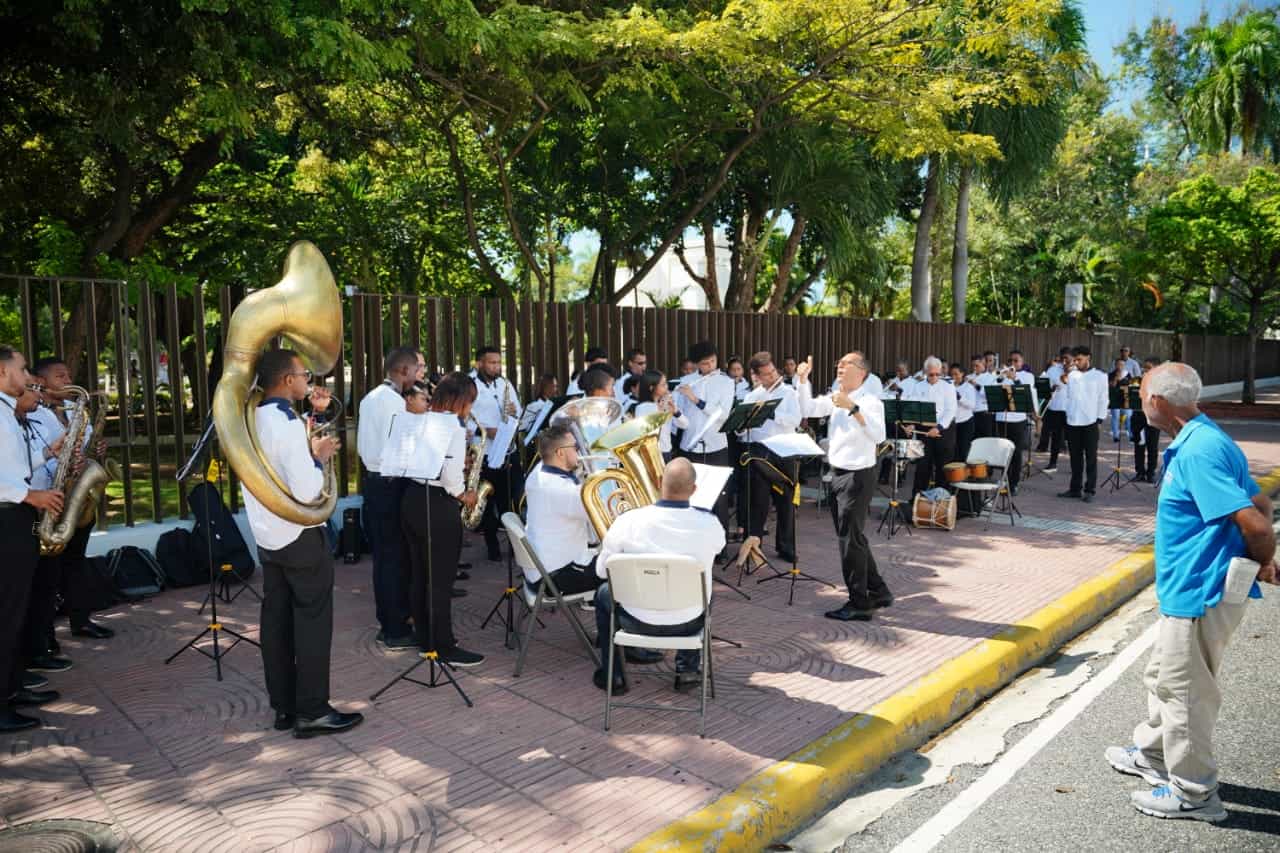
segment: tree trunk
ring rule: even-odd
[[[966,320],[967,281],[969,264],[967,238],[969,214],[970,191],[972,175],[972,166],[967,164],[960,171],[957,195],[952,266],[953,323],[964,324]]]
[[[468,237],[476,262],[484,276],[489,280],[499,298],[508,299],[512,298],[512,293],[508,284],[489,259],[478,237],[478,228],[476,224],[473,199],[465,168],[459,154],[456,136],[451,126],[452,116],[441,124],[442,134],[447,142],[450,164],[456,180],[459,197],[462,203],[465,224]]]
[[[912,320],[927,322],[932,321],[931,306],[931,230],[938,206],[939,196],[939,170],[938,155],[930,155],[928,165],[924,196],[918,220],[913,252],[911,286]]]
[[[717,258],[717,252],[715,240],[715,227],[714,218],[710,216],[705,216],[702,222],[704,245],[704,253],[705,273],[702,285],[708,299],[708,306],[713,310],[720,310],[722,306],[718,285]]]
[[[1250,320],[1247,332],[1248,336],[1248,346],[1245,359],[1245,373],[1242,390],[1242,403],[1252,406],[1256,400],[1257,346],[1262,333],[1259,305],[1250,305]]]
[[[784,245],[777,271],[770,295],[762,311],[764,313],[776,313],[783,309],[788,300],[791,272],[795,262],[807,224],[807,218],[797,213],[793,221],[793,226]]]

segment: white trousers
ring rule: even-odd
[[[1212,733],[1221,705],[1221,693],[1218,682],[1225,649],[1242,618],[1246,604],[1218,604],[1196,619],[1161,615],[1157,637],[1144,673],[1144,682],[1147,692],[1147,719],[1136,727],[1133,740],[1153,767],[1167,769],[1174,792],[1188,801],[1203,801],[1216,792],[1218,784],[1217,768],[1212,751]]]

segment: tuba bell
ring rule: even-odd
[[[613,455],[607,451],[599,452],[592,446],[616,424],[622,413],[622,406],[615,399],[596,397],[570,400],[550,416],[551,425],[563,425],[568,428],[577,445],[581,469],[580,474],[585,477],[613,466]]]
[[[298,241],[289,248],[281,280],[272,287],[250,294],[234,310],[225,333],[223,372],[214,394],[213,419],[224,455],[241,482],[268,511],[285,520],[308,527],[326,522],[335,509],[337,495],[336,478],[331,461],[326,467],[324,488],[316,499],[305,502],[294,497],[266,459],[257,442],[254,414],[263,392],[255,386],[256,364],[266,345],[278,335],[287,339],[315,376],[330,372],[341,351],[343,330],[341,305],[335,279],[321,251],[309,241]]]
[[[659,433],[671,414],[661,412],[635,418],[609,431],[593,442],[590,448],[593,452],[613,454],[621,464],[621,468],[610,468],[592,473],[583,484],[580,495],[587,515],[601,540],[615,518],[628,510],[655,503],[661,496],[661,485],[664,463],[659,443]]]

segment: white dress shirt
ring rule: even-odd
[[[53,442],[67,431],[50,411],[47,421],[35,417],[42,407],[38,408],[26,416],[27,423],[22,427],[27,438],[31,469],[30,487],[35,490],[48,490],[53,488],[58,462],[56,455],[46,457],[46,451],[51,451]]]
[[[739,437],[746,442],[761,442],[776,435],[794,433],[798,428],[803,417],[796,389],[784,382],[780,382],[771,390],[758,385],[744,398],[743,403],[752,403],[776,399],[781,401],[774,411],[773,417],[758,427],[740,432]]]
[[[1065,412],[1067,407],[1067,395],[1066,390],[1061,384],[1061,379],[1064,369],[1061,364],[1055,362],[1046,369],[1042,374],[1050,382],[1051,395],[1047,411]]]
[[[899,399],[909,400],[917,383],[913,377],[898,378],[896,375],[885,383],[881,395],[882,399]]]
[[[605,535],[596,564],[597,575],[607,579],[606,563],[610,556],[621,553],[644,554],[662,553],[692,556],[703,568],[708,599],[712,596],[713,581],[712,570],[715,559],[726,543],[724,530],[715,514],[691,507],[684,502],[659,501],[624,513],[615,519]],[[642,622],[653,625],[676,625],[691,621],[702,614],[701,606],[679,610],[651,611],[639,608],[627,608],[627,612]]]
[[[1028,371],[1024,369],[1015,373],[1016,382],[1030,386],[1030,391],[1033,411],[1039,411],[1038,395],[1035,389],[1035,377]],[[1028,418],[1027,414],[1020,412],[1001,411],[996,413],[995,417],[998,422],[1015,423],[1026,422]],[[1013,380],[1003,379],[998,381],[1003,385],[1013,385]]]
[[[1109,381],[1106,374],[1094,367],[1086,371],[1075,370],[1068,373],[1066,386],[1067,396],[1067,423],[1071,426],[1087,426],[1106,418],[1108,414],[1109,390]]]
[[[629,394],[624,390],[624,386],[627,380],[632,374],[624,371],[622,375],[614,382],[614,396],[617,401],[625,406],[627,402],[634,399],[634,393]],[[635,382],[639,383],[639,377],[637,377]]]
[[[551,405],[551,401],[547,399],[538,399],[531,402],[522,412],[518,429],[522,432],[528,432],[536,422],[539,414],[544,407]]]
[[[15,398],[4,392],[0,392],[0,502],[19,504],[25,500],[31,488],[30,481],[33,473],[29,448],[26,435],[17,419]]]
[[[945,430],[951,426],[955,417],[957,405],[954,387],[940,380],[931,384],[927,379],[922,382],[918,382],[913,389],[911,400],[934,403],[938,430]]]
[[[681,387],[687,387],[698,397],[699,403],[692,402],[682,393],[675,394],[679,411],[687,420],[688,426],[682,429],[681,447],[685,452],[694,454],[713,453],[727,448],[728,437],[718,430],[729,415],[734,405],[734,381],[721,371],[717,370],[707,374],[692,374],[681,379]],[[695,436],[705,425],[706,429],[700,441],[693,442]]]
[[[581,500],[581,487],[572,473],[538,463],[525,482],[528,517],[526,528],[530,544],[548,573],[572,564],[587,566],[593,558],[590,545],[594,531]],[[524,569],[526,581],[536,584],[541,579],[536,569]]]
[[[491,382],[486,382],[477,374],[474,379],[477,390],[477,397],[472,408],[472,416],[481,427],[487,429],[497,429],[507,418],[503,412],[504,399],[514,404],[517,419],[523,411],[516,390],[503,375],[498,376]]]
[[[319,496],[324,484],[323,469],[311,454],[305,422],[295,413],[288,402],[280,398],[267,398],[256,409],[256,436],[262,453],[291,494],[300,501],[310,501]],[[294,542],[305,528],[301,525],[280,518],[269,511],[242,484],[242,496],[247,516],[257,547],[269,550],[279,550]]]
[[[853,394],[853,399],[866,423],[861,423],[846,409],[835,406],[830,395],[813,398],[810,382],[797,383],[798,402],[806,417],[828,417],[828,461],[833,467],[848,471],[873,467],[877,461],[877,446],[885,440],[886,434],[883,402],[878,395],[878,391],[868,388],[865,381]]]
[[[674,428],[687,429],[690,420],[678,411],[664,423],[659,434],[660,449],[664,454],[670,452],[672,448],[672,432]],[[637,418],[659,413],[660,411],[656,403],[651,402],[636,403],[634,414]]]
[[[357,413],[357,447],[358,453],[367,470],[378,474],[385,443],[390,431],[393,417],[406,411],[404,396],[388,381],[384,381],[377,387],[368,392],[360,402]]]
[[[465,425],[458,420],[457,429],[450,434],[440,471],[437,478],[427,481],[427,485],[443,488],[448,494],[456,498],[465,491],[465,468],[467,444],[471,437]],[[441,413],[428,413],[422,416],[438,417]]]
[[[858,393],[864,393],[873,395],[879,397],[884,392],[883,383],[876,374],[868,372],[863,384],[858,388]],[[838,378],[833,381],[832,391],[836,389],[839,381]]]
[[[1133,378],[1140,378],[1142,374],[1141,364],[1131,356],[1125,360],[1125,366],[1129,376]]]
[[[989,411],[988,403],[986,398],[985,387],[995,384],[998,380],[994,374],[988,371],[983,371],[982,373],[976,374],[970,374],[966,377],[966,381],[973,380],[977,382],[979,387],[975,389],[976,395],[976,404],[974,409],[975,413],[984,413]]]
[[[744,377],[740,377],[733,381],[734,393],[734,399],[735,403],[739,402],[751,391],[751,383]]]
[[[965,381],[955,388],[957,408],[956,407],[955,423],[960,424],[968,422],[973,418],[976,410],[978,394],[978,390],[969,382]]]

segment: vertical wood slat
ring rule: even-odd
[[[186,458],[185,426],[186,398],[180,353],[179,315],[176,285],[171,282],[167,286],[163,300],[166,310],[166,343],[169,367],[169,383],[172,406],[172,418],[175,448],[175,470],[180,470]],[[188,510],[185,482],[178,481],[179,518],[186,519]]]
[[[586,338],[587,332],[585,306],[581,303],[576,303],[571,308],[571,319],[573,330],[573,345],[571,362],[568,366],[568,371],[570,375],[576,370],[582,370],[585,352],[588,347]],[[561,388],[568,387],[562,383]]]
[[[20,320],[22,329],[23,345],[23,350],[28,362],[33,362],[38,356],[38,326],[31,284],[30,280],[24,277],[20,280],[19,287],[21,310]]]
[[[122,489],[124,501],[125,523],[129,527],[134,525],[131,438],[132,433],[129,409],[129,387],[128,359],[130,350],[127,319],[128,303],[127,283],[122,282],[113,286],[112,301],[116,359],[118,418],[121,446]]]
[[[442,360],[441,369],[445,374],[456,369],[457,360],[456,356],[454,312],[454,300],[442,299],[437,302],[439,309],[439,321],[442,334]]]
[[[408,343],[417,350],[423,351],[421,322],[422,298],[415,295],[410,298],[408,309],[409,336]],[[428,370],[430,371],[431,360],[427,358]],[[426,354],[424,351],[424,359]]]
[[[464,365],[469,361],[474,350],[471,333],[472,299],[464,298],[459,301],[459,310],[457,314],[457,322],[461,331],[460,340],[460,353],[455,351],[453,363],[457,365]]]
[[[511,374],[516,382],[521,400],[527,402],[531,396],[531,381],[528,368],[522,356],[517,329],[516,312],[516,304],[512,299],[499,303],[504,330],[505,347],[509,358],[515,367]]]
[[[98,368],[99,343],[96,333],[87,335],[85,343],[86,371],[85,387],[92,392],[100,391]],[[81,298],[88,300],[85,304],[86,329],[97,330],[96,284],[92,281],[85,283],[81,290]],[[100,530],[107,529],[107,498],[106,491],[104,488],[99,496],[95,526]],[[100,405],[109,406],[105,396],[100,400]],[[104,433],[101,438],[106,439],[106,425],[104,420]],[[203,348],[199,348],[196,353],[203,352]]]
[[[486,308],[487,324],[486,342],[501,349],[505,346],[502,334],[502,301],[495,299],[488,299]],[[515,352],[503,352],[504,359],[515,359]]]
[[[392,294],[389,307],[389,325],[391,333],[390,337],[391,347],[397,348],[403,345],[404,338],[403,333],[402,312],[404,303],[402,294]]]
[[[146,283],[139,283],[138,317],[141,370],[143,386],[143,402],[144,422],[147,433],[148,457],[152,490],[152,517],[155,522],[163,521],[164,514],[160,482],[160,460],[158,412],[155,404],[156,396],[155,310],[154,303],[155,294]]]
[[[50,323],[53,336],[53,353],[60,358],[64,356],[65,346],[63,327],[62,294],[62,284],[60,279],[54,279],[50,286]],[[68,365],[74,376],[76,365]],[[32,352],[31,357],[33,361],[38,356]]]
[[[334,382],[333,393],[341,408],[335,426],[337,436],[341,442],[336,454],[337,478],[337,491],[339,497],[345,497],[349,491],[349,455],[354,443],[350,441],[347,432],[350,421],[349,412],[354,409],[355,401],[349,403],[347,399],[346,366],[347,362],[346,343],[347,337],[345,333],[338,349],[338,356],[332,371]],[[349,299],[341,301],[341,311],[343,319],[343,328],[351,328],[353,300]]]
[[[367,392],[367,370],[368,350],[365,332],[366,296],[357,294],[350,299],[351,313],[350,324],[352,340],[352,385],[350,397],[350,408],[358,419],[358,406]]]
[[[383,333],[383,302],[381,294],[372,294],[370,301],[369,309],[366,314],[366,318],[369,324],[367,339],[370,345],[370,357],[368,361],[367,386],[371,388],[377,385],[382,379],[382,366],[385,354],[387,350]]]

